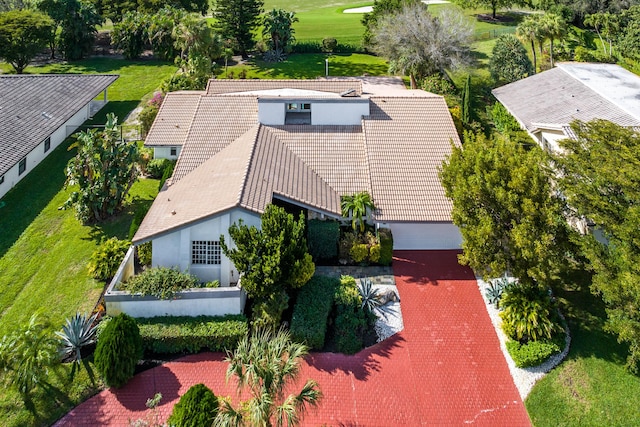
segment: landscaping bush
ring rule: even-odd
[[[248,333],[247,319],[241,315],[228,315],[217,317],[200,316],[196,317],[157,317],[138,320],[143,346],[146,352],[166,354],[187,353],[196,353],[202,350],[219,351],[233,350],[240,339]]]
[[[173,161],[165,168],[159,183],[158,189],[161,190],[165,183],[167,179],[171,177],[174,170],[174,169],[176,162]]]
[[[96,251],[91,255],[88,266],[89,274],[94,278],[98,280],[106,280],[110,279],[114,276],[126,253],[131,244],[129,240],[122,240],[114,237],[102,242]]]
[[[380,259],[381,247],[379,243],[375,243],[370,246],[369,251],[369,261],[373,263],[378,263]]]
[[[178,292],[187,289],[200,287],[199,279],[195,276],[188,273],[184,273],[172,268],[162,267],[155,267],[147,269],[140,274],[132,277],[126,282],[121,285],[123,289],[128,291],[133,294],[150,295],[154,296],[160,299],[170,299]]]
[[[136,365],[138,361],[142,356],[143,352],[142,342],[139,330],[135,320],[131,317],[125,314],[121,314],[111,319],[99,336],[94,357],[96,368],[108,386],[117,388],[123,386],[133,376]]]
[[[356,282],[354,278],[350,276],[342,276],[339,284],[334,295],[335,312],[334,329],[334,334],[337,351],[348,354],[354,354],[363,348],[363,333],[364,329],[367,325],[367,321],[365,313],[361,306],[362,302]]]
[[[167,421],[168,425],[174,427],[210,427],[218,411],[218,399],[212,391],[202,383],[193,386],[185,393],[175,405],[171,414]]]
[[[422,79],[421,84],[421,88],[425,91],[440,95],[452,95],[456,94],[456,89],[452,82],[448,79],[444,77],[440,74],[433,74]]]
[[[140,112],[138,117],[141,127],[142,134],[146,136],[148,133],[159,111],[159,109],[163,101],[164,96],[161,92],[157,92],[154,96]]]
[[[507,341],[506,346],[510,355],[517,367],[522,368],[537,366],[548,360],[551,356],[560,352],[564,343],[560,344],[554,341],[548,340],[533,341],[523,344],[517,341],[511,340]],[[557,335],[563,339],[562,334]]]
[[[391,265],[393,257],[393,240],[391,230],[386,228],[382,228],[378,230],[378,234],[380,242],[380,255],[378,263],[382,265]]]
[[[310,281],[301,288],[298,295],[296,304],[293,311],[290,332],[294,341],[304,343],[312,349],[321,349],[324,345],[327,328],[327,323],[333,304],[335,291],[339,283],[338,279],[321,276],[314,276]]]
[[[547,290],[533,284],[520,283],[509,285],[503,292],[499,304],[501,310],[500,315],[503,321],[503,330],[510,338],[521,343],[551,338],[555,332],[561,331],[556,307]]]
[[[137,246],[137,252],[139,261],[141,265],[146,266],[151,265],[152,261],[152,242],[147,242]]]
[[[332,53],[337,49],[338,43],[336,39],[332,37],[327,37],[322,40],[322,50],[323,52]]]
[[[520,131],[521,127],[516,120],[506,109],[500,102],[496,102],[492,108],[490,114],[496,128],[503,134],[508,136],[510,133]]]
[[[307,222],[307,237],[309,252],[312,256],[314,261],[334,259],[338,256],[338,244],[340,236],[340,227],[338,222],[330,220],[325,221],[314,219]]]
[[[153,159],[148,163],[147,168],[147,173],[150,178],[157,179],[161,179],[167,168],[171,168],[172,171],[175,162],[169,159],[162,158],[160,159]]]
[[[357,243],[351,247],[350,251],[350,255],[352,260],[357,263],[361,263],[367,260],[369,253],[369,249],[367,244]]]

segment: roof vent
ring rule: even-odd
[[[345,97],[350,95],[356,92],[356,90],[352,88],[340,93],[340,97]]]
[[[49,119],[53,118],[52,117],[52,115],[48,113],[43,111],[41,114],[44,118]]]

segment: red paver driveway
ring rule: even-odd
[[[304,418],[304,425],[375,426],[461,425],[468,424],[491,426],[528,426],[530,420],[513,382],[471,270],[458,265],[456,251],[395,251],[394,256],[394,272],[401,300],[405,329],[391,339],[352,356],[318,352],[307,357],[300,380],[312,378],[318,381],[324,394],[324,399],[318,411],[312,411]],[[165,420],[178,398],[193,384],[203,382],[218,395],[233,395],[233,388],[225,384],[224,375],[226,366],[220,353],[205,353],[186,357],[140,374],[119,391],[106,390],[78,406],[58,422],[58,426],[108,425],[125,426],[132,420],[149,416],[144,403],[157,392],[163,393],[162,403],[158,409],[159,418]]]

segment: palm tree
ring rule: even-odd
[[[367,218],[369,212],[375,210],[376,208],[371,197],[368,192],[365,191],[351,195],[343,196],[341,201],[342,215],[346,218],[351,218],[353,230],[359,229],[360,232],[364,232],[365,228],[366,216]]]
[[[294,12],[286,11],[282,9],[274,9],[264,15],[263,22],[263,31],[262,33],[264,37],[268,36],[271,40],[271,48],[275,51],[280,50],[284,52],[289,44],[294,40],[294,30],[292,26],[293,23],[298,22],[298,18],[296,17]]]
[[[516,29],[516,35],[520,38],[531,43],[531,46],[533,58],[533,62],[534,74],[537,70],[537,57],[535,49],[535,41],[539,39],[541,30],[541,26],[540,22],[539,15],[531,15],[519,24]]]
[[[241,403],[239,407],[233,407],[229,398],[221,398],[221,406],[213,425],[221,427],[250,425],[263,427],[280,426],[298,426],[308,406],[317,407],[322,397],[318,384],[313,380],[309,379],[298,394],[291,394],[285,397],[284,390],[290,384],[294,383],[300,371],[300,362],[308,352],[308,348],[303,344],[292,342],[288,331],[281,329],[276,333],[266,330],[257,330],[240,341],[235,351],[225,359],[229,363],[226,378],[236,377],[239,394],[246,387],[252,396],[249,400]]]
[[[550,40],[550,61],[552,69],[554,65],[553,52],[553,45],[555,40],[563,39],[567,32],[567,24],[561,16],[553,13],[546,13],[541,20],[541,24],[544,35]]]

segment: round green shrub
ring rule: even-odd
[[[369,249],[367,245],[368,244],[356,243],[350,248],[350,255],[354,262],[360,263],[366,260],[369,254]]]
[[[561,351],[561,347],[557,343],[550,340],[532,341],[525,344],[522,344],[517,341],[509,340],[506,344],[507,350],[514,361],[517,367],[522,368],[537,366],[543,363],[553,355],[558,353]]]
[[[172,414],[167,421],[169,426],[178,427],[207,427],[211,426],[218,411],[218,399],[212,391],[204,384],[200,383],[193,386],[181,397],[178,403],[174,406]]]
[[[136,365],[138,361],[142,356],[143,350],[142,342],[138,327],[134,319],[126,314],[122,313],[110,320],[101,333],[98,340],[94,357],[96,368],[108,386],[118,388],[126,384],[129,379],[133,377]]]

